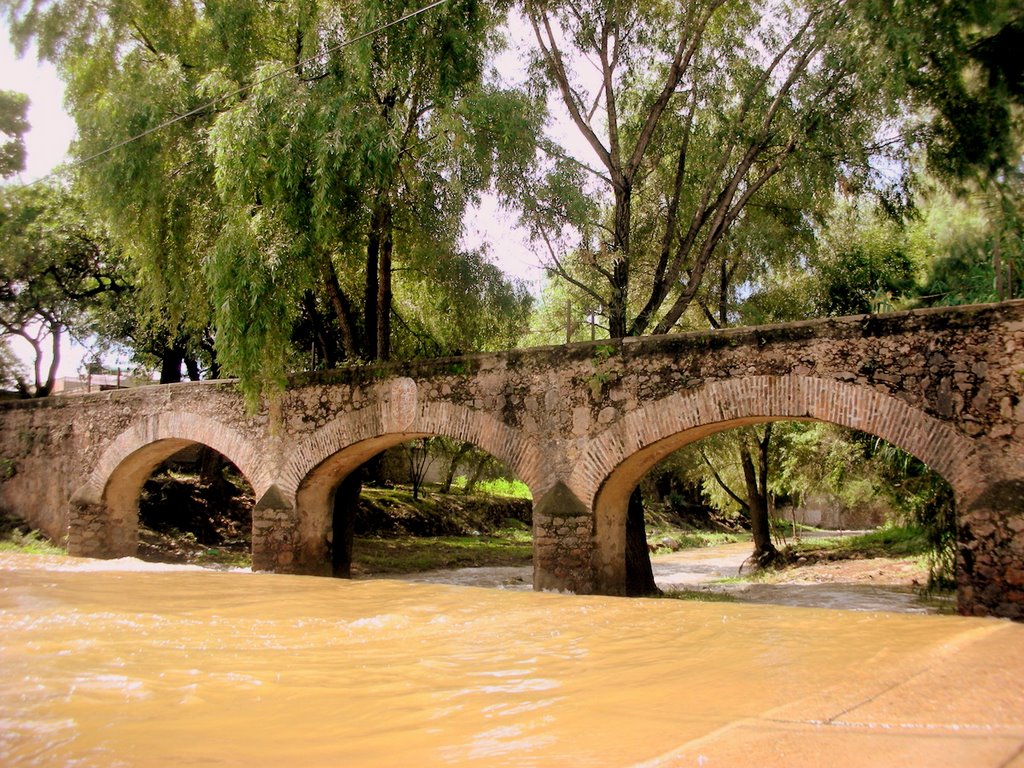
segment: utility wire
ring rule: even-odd
[[[27,186],[33,185],[51,177],[83,165],[174,124],[205,111],[225,100],[303,67],[328,55],[368,38],[373,37],[383,31],[429,11],[447,2],[449,0],[434,0],[434,2],[366,32],[304,59],[291,66],[217,97],[187,112],[170,119],[86,157],[62,166],[31,182]]]

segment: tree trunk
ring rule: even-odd
[[[720,267],[719,284],[718,328],[725,328],[728,324],[728,292],[730,273],[727,267],[727,259],[723,256]]]
[[[177,344],[173,344],[165,347],[161,355],[161,364],[160,383],[164,384],[181,382],[182,378],[181,369],[184,359],[185,354],[183,349]]]
[[[611,246],[612,265],[610,274],[611,290],[608,312],[610,338],[624,338],[627,334],[627,326],[629,291],[630,235],[631,219],[631,186],[629,181],[622,179],[615,187],[615,207],[614,240]]]
[[[35,397],[39,398],[49,396],[53,391],[56,381],[56,376],[60,361],[61,326],[54,321],[50,321],[49,324],[51,336],[51,358],[45,382],[37,382]]]
[[[631,181],[622,177],[615,186],[615,225],[613,250],[612,279],[612,303],[608,310],[610,338],[620,338],[627,335],[631,215]],[[638,485],[630,495],[627,511],[626,530],[626,594],[632,596],[648,595],[661,593],[655,584],[646,535],[642,494]]]
[[[452,458],[444,482],[439,492],[446,494],[450,493],[452,484],[461,459],[472,449],[473,444],[469,442],[464,442],[456,452]]]
[[[490,458],[489,454],[481,452],[479,457],[470,476],[467,480],[466,486],[464,490],[464,494],[469,495],[473,493],[477,484],[481,478],[485,468]]]
[[[632,492],[629,499],[626,523],[626,595],[631,596],[640,596],[660,594],[661,590],[655,584],[646,535],[642,494],[638,485]]]
[[[750,452],[746,446],[740,449],[740,457],[745,479],[747,502],[754,544],[752,559],[757,567],[761,568],[771,564],[778,557],[778,551],[772,543],[769,516],[769,504],[767,486],[768,460],[768,450],[771,434],[771,424],[766,427],[764,438],[758,442],[758,462],[760,473],[760,478]]]
[[[412,485],[413,501],[418,500],[418,495],[423,483],[429,464],[429,438],[423,438],[406,447],[409,460],[410,472],[410,481]]]
[[[357,469],[344,479],[335,491],[332,520],[332,536],[331,555],[332,575],[337,578],[351,578],[351,571],[355,514],[362,487],[362,469]]]
[[[308,290],[303,295],[303,305],[310,322],[315,345],[319,352],[324,368],[333,369],[337,367],[337,356],[334,345],[330,340],[328,336],[327,322],[317,307],[315,297],[312,291]]]
[[[200,449],[199,464],[200,468],[199,472],[200,482],[205,485],[209,486],[223,480],[223,470],[227,463],[227,459],[219,452],[204,445]]]
[[[373,211],[367,246],[366,277],[364,300],[365,355],[371,360],[387,360],[390,355],[390,318],[392,298],[391,277],[391,263],[393,248],[393,223],[391,202],[382,194],[377,200]]]
[[[348,298],[341,289],[333,264],[328,257],[324,269],[324,285],[336,316],[341,335],[342,347],[348,359],[354,359],[358,357],[360,351],[355,330],[354,314]]]

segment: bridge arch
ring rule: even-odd
[[[273,564],[277,569],[305,573],[328,573],[330,566],[328,535],[331,531],[335,494],[344,479],[369,459],[387,449],[421,437],[440,436],[474,444],[502,462],[536,494],[544,475],[537,449],[520,434],[486,412],[446,402],[425,402],[419,404],[414,416],[396,430],[396,421],[386,408],[370,408],[344,414],[315,432],[298,445],[280,474],[281,497],[294,499],[293,524],[295,528],[289,537],[290,562]]]
[[[625,583],[625,522],[629,495],[645,474],[662,459],[686,445],[714,433],[735,427],[778,420],[824,421],[876,435],[918,458],[945,478],[959,497],[963,483],[979,466],[972,442],[949,426],[898,399],[870,388],[830,379],[794,376],[754,376],[740,379],[716,381],[692,391],[676,393],[640,407],[591,442],[574,469],[569,485],[582,502],[590,506],[594,515],[594,573],[596,590],[605,593],[621,593]]]
[[[257,497],[269,486],[270,480],[257,447],[225,424],[193,412],[171,411],[143,419],[117,436],[104,451],[86,482],[72,497],[69,513],[69,552],[87,556],[100,552],[107,556],[131,556],[136,554],[139,502],[142,489],[146,481],[161,463],[190,445],[202,444],[216,451],[232,462],[250,485]]]

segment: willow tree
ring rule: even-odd
[[[452,0],[402,22],[420,4],[345,0],[262,3],[234,0],[202,4],[161,0],[106,0],[86,5],[68,1],[23,3],[5,0],[20,41],[36,40],[42,54],[57,61],[67,82],[71,109],[80,129],[76,152],[81,158],[115,147],[81,166],[80,174],[92,200],[139,267],[151,305],[177,325],[187,323],[198,332],[212,322],[221,364],[253,393],[281,382],[286,371],[300,364],[290,346],[296,323],[304,321],[318,338],[339,337],[341,358],[386,359],[390,353],[397,279],[422,273],[426,264],[459,263],[458,240],[465,203],[487,182],[480,142],[495,144],[480,108],[492,97],[478,87],[495,20],[491,8],[471,0]]]
[[[525,1],[523,7],[535,40],[533,87],[549,92],[582,149],[550,137],[550,164],[530,184],[526,218],[548,249],[551,271],[590,295],[593,303],[603,306],[611,338],[671,331],[698,297],[715,258],[753,205],[782,180],[823,188],[843,174],[851,183],[871,182],[869,155],[885,144],[876,133],[886,106],[886,69],[852,3],[830,0],[766,0],[633,3],[620,1],[546,2]],[[627,550],[638,553],[638,566],[627,565],[630,592],[653,589],[646,548],[640,543],[642,506],[634,498],[627,527]],[[658,211],[639,234],[637,212],[641,208]],[[566,205],[557,197],[567,189],[572,193]]]
[[[231,15],[240,16],[243,3],[217,3],[216,15],[204,16],[194,3],[150,0],[109,0],[85,4],[73,2],[19,2],[4,0],[14,40],[22,49],[34,44],[40,57],[53,61],[66,85],[66,106],[76,122],[78,136],[71,149],[72,156],[84,161],[74,180],[90,208],[101,220],[138,275],[140,317],[170,347],[180,340],[201,336],[212,320],[212,309],[205,285],[204,262],[224,221],[213,183],[213,165],[203,139],[216,107],[202,108],[201,82],[211,68],[230,67],[241,77],[262,54],[255,22],[237,25]]]

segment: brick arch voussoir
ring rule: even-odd
[[[141,420],[117,436],[103,452],[78,497],[100,501],[107,485],[129,457],[155,443],[166,440],[180,440],[202,444],[217,451],[234,464],[249,483],[257,499],[273,481],[265,467],[265,461],[255,446],[241,434],[217,420],[190,412],[173,411],[163,413]]]
[[[897,398],[871,388],[829,379],[794,376],[754,376],[711,382],[696,390],[674,393],[637,409],[591,440],[574,467],[569,485],[583,502],[592,504],[605,481],[629,458],[661,441],[690,431],[696,439],[731,424],[776,420],[807,420],[822,421],[857,429],[877,436],[919,458],[957,488],[963,477],[977,471],[980,462],[971,440],[952,427]]]
[[[534,491],[542,475],[539,452],[516,431],[485,412],[445,402],[419,404],[415,418],[399,432],[389,428],[387,416],[380,409],[370,408],[343,414],[300,442],[290,456],[280,475],[279,483],[283,490],[294,494],[312,474],[331,457],[347,449],[372,440],[393,437],[399,442],[419,436],[437,435],[470,442],[491,454],[507,465],[512,472]]]

